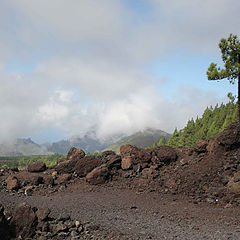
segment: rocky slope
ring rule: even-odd
[[[69,151],[66,159],[60,159],[55,167],[48,168],[42,163],[32,163],[27,169],[20,171],[16,169],[1,169],[0,173],[1,203],[7,204],[10,209],[23,199],[38,207],[40,203],[46,202],[57,215],[64,209],[73,217],[85,216],[84,221],[90,220],[112,230],[111,225],[116,227],[113,233],[101,231],[92,235],[94,239],[107,239],[110,233],[109,239],[232,239],[238,239],[240,231],[239,227],[240,185],[240,125],[232,124],[228,129],[215,138],[200,141],[195,147],[190,149],[182,148],[174,148],[166,146],[145,150],[129,145],[122,146],[118,155],[111,151],[107,151],[98,156],[86,156],[84,150],[73,148]],[[35,240],[48,234],[53,239],[71,239],[72,230],[76,232],[78,239],[90,239],[84,236],[87,230],[81,231],[67,227],[65,222],[61,222],[57,232],[53,226],[46,230],[41,224],[40,230],[36,231],[39,219],[32,228],[34,230],[25,237],[33,237]],[[8,219],[7,224],[14,229],[14,236],[19,237],[18,228]],[[153,231],[143,230],[144,226],[143,221]],[[150,216],[148,212],[152,209],[157,211]],[[185,221],[185,216],[189,216],[192,222]],[[147,212],[143,216],[137,209]],[[124,235],[118,231],[124,227]],[[3,216],[2,225],[6,224],[6,220]],[[154,223],[155,228],[151,228],[149,223]],[[136,222],[141,228],[141,234],[137,227]],[[162,230],[168,227],[168,234]],[[159,213],[164,210],[169,215]],[[50,220],[50,225],[58,224]],[[210,225],[205,228],[207,219]],[[223,222],[215,221],[221,217]],[[191,202],[190,210],[187,202]],[[191,226],[191,229],[186,229],[186,226]],[[201,206],[196,208],[192,205]],[[229,225],[224,225],[225,221]]]
[[[38,144],[31,140],[30,138],[26,139],[18,139],[13,141],[0,144],[0,156],[8,156],[31,155],[43,155],[56,153],[61,154],[67,154],[71,147],[80,148],[86,152],[92,153],[107,150],[113,150],[119,153],[120,145],[130,144],[141,147],[151,146],[154,142],[159,140],[161,137],[165,137],[167,140],[171,135],[161,130],[153,129],[146,129],[148,130],[141,131],[127,137],[122,134],[117,135],[109,137],[105,139],[101,139],[97,138],[95,131],[89,132],[82,137],[72,137],[72,138],[51,143]]]

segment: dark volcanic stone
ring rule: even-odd
[[[103,162],[99,159],[94,157],[88,156],[87,156],[83,158],[78,160],[75,166],[75,171],[79,176],[84,177],[95,168],[101,165],[102,163]]]
[[[27,169],[28,169],[29,172],[42,172],[46,170],[46,164],[42,162],[34,162],[30,164],[29,164]]]
[[[28,238],[34,235],[35,231],[35,228],[37,224],[37,218],[33,210],[30,206],[25,203],[23,203],[18,206],[17,207],[14,215],[12,219],[11,218],[10,227],[11,235],[17,238],[18,238],[20,235],[22,239]]]
[[[177,157],[176,151],[172,147],[168,146],[161,146],[155,149],[154,150],[157,156],[157,158],[154,158],[153,163],[157,165],[164,163],[164,164],[168,164],[172,162],[176,161]]]
[[[104,164],[94,169],[89,173],[87,174],[86,179],[89,183],[94,185],[101,184],[105,183],[108,179],[109,175],[109,171],[106,165]]]
[[[60,162],[55,168],[55,169],[57,172],[62,174],[63,173],[73,173],[75,169],[75,166],[77,162],[77,160],[65,160],[67,161]]]

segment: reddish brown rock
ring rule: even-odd
[[[19,183],[18,179],[14,176],[10,175],[5,181],[7,185],[7,189],[12,190],[17,190],[19,187]]]
[[[59,164],[59,163],[69,160],[66,158],[61,158],[57,160],[57,164]]]
[[[121,167],[121,157],[119,155],[115,155],[107,162],[107,166],[111,169],[113,168],[120,169]]]
[[[143,149],[139,150],[138,156],[140,160],[140,162],[144,163],[147,162],[147,163],[151,162],[152,154],[152,150],[150,149]]]
[[[147,179],[151,179],[151,180],[157,177],[158,175],[158,173],[155,167],[153,166],[149,167],[151,168],[146,168],[142,170],[142,177]]]
[[[42,162],[34,162],[30,164],[29,163],[27,170],[28,168],[28,172],[42,172],[46,170],[46,164]]]
[[[98,156],[98,158],[100,158],[103,163],[107,163],[113,159],[117,157],[119,157],[114,151],[108,150],[103,152],[102,151],[101,155]]]
[[[103,162],[99,159],[94,157],[88,156],[85,157],[78,160],[75,166],[75,171],[80,177],[84,177],[95,168],[101,165],[102,163]]]
[[[121,156],[132,155],[138,155],[139,149],[136,147],[129,144],[125,145],[122,145],[120,148],[120,152]]]
[[[44,182],[44,180],[43,176],[39,173],[34,173],[23,171],[20,172],[15,174],[15,176],[19,181],[21,184],[21,185],[25,184],[23,185],[38,185]]]
[[[50,209],[46,207],[42,207],[44,208],[41,208],[36,211],[36,215],[38,219],[38,221],[43,221],[47,219],[50,213]]]
[[[122,158],[121,162],[121,166],[123,170],[127,170],[132,168],[133,164],[132,158],[129,154],[129,156],[126,156]]]
[[[206,149],[208,153],[213,153],[216,149],[217,151],[218,145],[218,143],[216,138],[211,138],[213,139],[209,139],[208,144],[206,148]]]
[[[194,151],[197,153],[203,153],[207,151],[208,141],[209,140],[200,140],[194,147]]]
[[[67,183],[71,178],[71,174],[62,174],[64,175],[60,175],[54,182],[56,184],[60,184]]]
[[[55,170],[59,173],[63,174],[64,173],[73,173],[75,169],[75,166],[77,162],[77,160],[69,160],[61,162],[55,167]]]
[[[227,151],[235,149],[239,147],[240,147],[240,124],[238,123],[232,123],[224,132],[220,133],[218,137],[216,139],[217,143]]]
[[[35,231],[35,228],[37,224],[37,218],[35,213],[31,207],[25,203],[24,203],[22,204],[21,204],[16,208],[15,213],[12,219],[11,218],[10,227],[11,235],[17,238],[21,236],[22,240],[23,239],[29,238],[34,235]]]
[[[42,175],[43,179],[43,183],[47,185],[51,185],[51,187],[54,183],[53,177],[50,175],[44,174]]]
[[[109,175],[109,172],[107,166],[104,164],[94,169],[89,173],[87,174],[86,179],[88,183],[89,181],[89,183],[94,185],[101,184],[105,183],[108,179]]]
[[[234,174],[234,175],[229,181],[227,185],[228,190],[233,193],[238,194],[240,194],[240,171],[239,171]]]
[[[155,158],[153,159],[153,163],[157,165],[168,164],[172,162],[176,161],[177,157],[176,151],[172,147],[168,146],[161,146],[155,149],[154,150],[156,154],[157,158]]]
[[[69,151],[67,155],[67,159],[71,160],[74,159],[72,160],[77,160],[83,158],[85,156],[85,152],[81,149],[78,149],[74,147],[72,147]]]

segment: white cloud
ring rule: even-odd
[[[149,16],[141,20],[141,14],[128,8],[124,1],[104,0],[100,1],[94,0],[81,1],[73,0],[66,1],[62,0],[33,0],[11,1],[4,0],[0,10],[0,87],[0,131],[2,140],[8,136],[16,137],[31,134],[46,128],[55,127],[62,128],[71,135],[82,134],[93,126],[97,126],[99,137],[121,132],[128,133],[136,131],[146,127],[157,127],[167,131],[172,131],[176,125],[182,127],[187,119],[202,113],[203,109],[208,105],[219,101],[218,95],[197,89],[183,87],[176,94],[176,102],[165,99],[165,93],[159,93],[156,88],[173,80],[167,77],[161,80],[157,79],[146,70],[155,58],[163,59],[174,51],[189,52],[193,51],[198,54],[215,53],[219,39],[231,33],[239,33],[240,18],[238,17],[240,6],[240,2],[236,0],[210,0],[205,3],[199,0],[193,1],[178,1],[150,0],[145,2],[151,6]],[[5,71],[4,67],[11,61],[19,63],[21,71],[21,63],[37,65],[30,74],[10,73]]]

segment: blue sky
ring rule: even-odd
[[[211,62],[222,64],[218,43],[221,38],[226,37],[231,33],[239,35],[240,20],[239,16],[240,4],[238,0],[210,0],[205,2],[198,0],[167,1],[161,0],[104,0],[68,1],[60,0],[12,1],[2,0],[0,12],[0,71],[1,77],[0,102],[2,107],[0,111],[0,129],[2,134],[0,141],[18,137],[32,137],[36,142],[55,141],[77,135],[82,135],[94,128],[98,138],[106,138],[118,133],[130,134],[148,127],[158,128],[171,133],[175,127],[182,128],[190,118],[200,116],[207,106],[227,101],[226,95],[229,91],[236,95],[237,85],[230,85],[228,80],[216,81],[207,81],[206,70]]]

